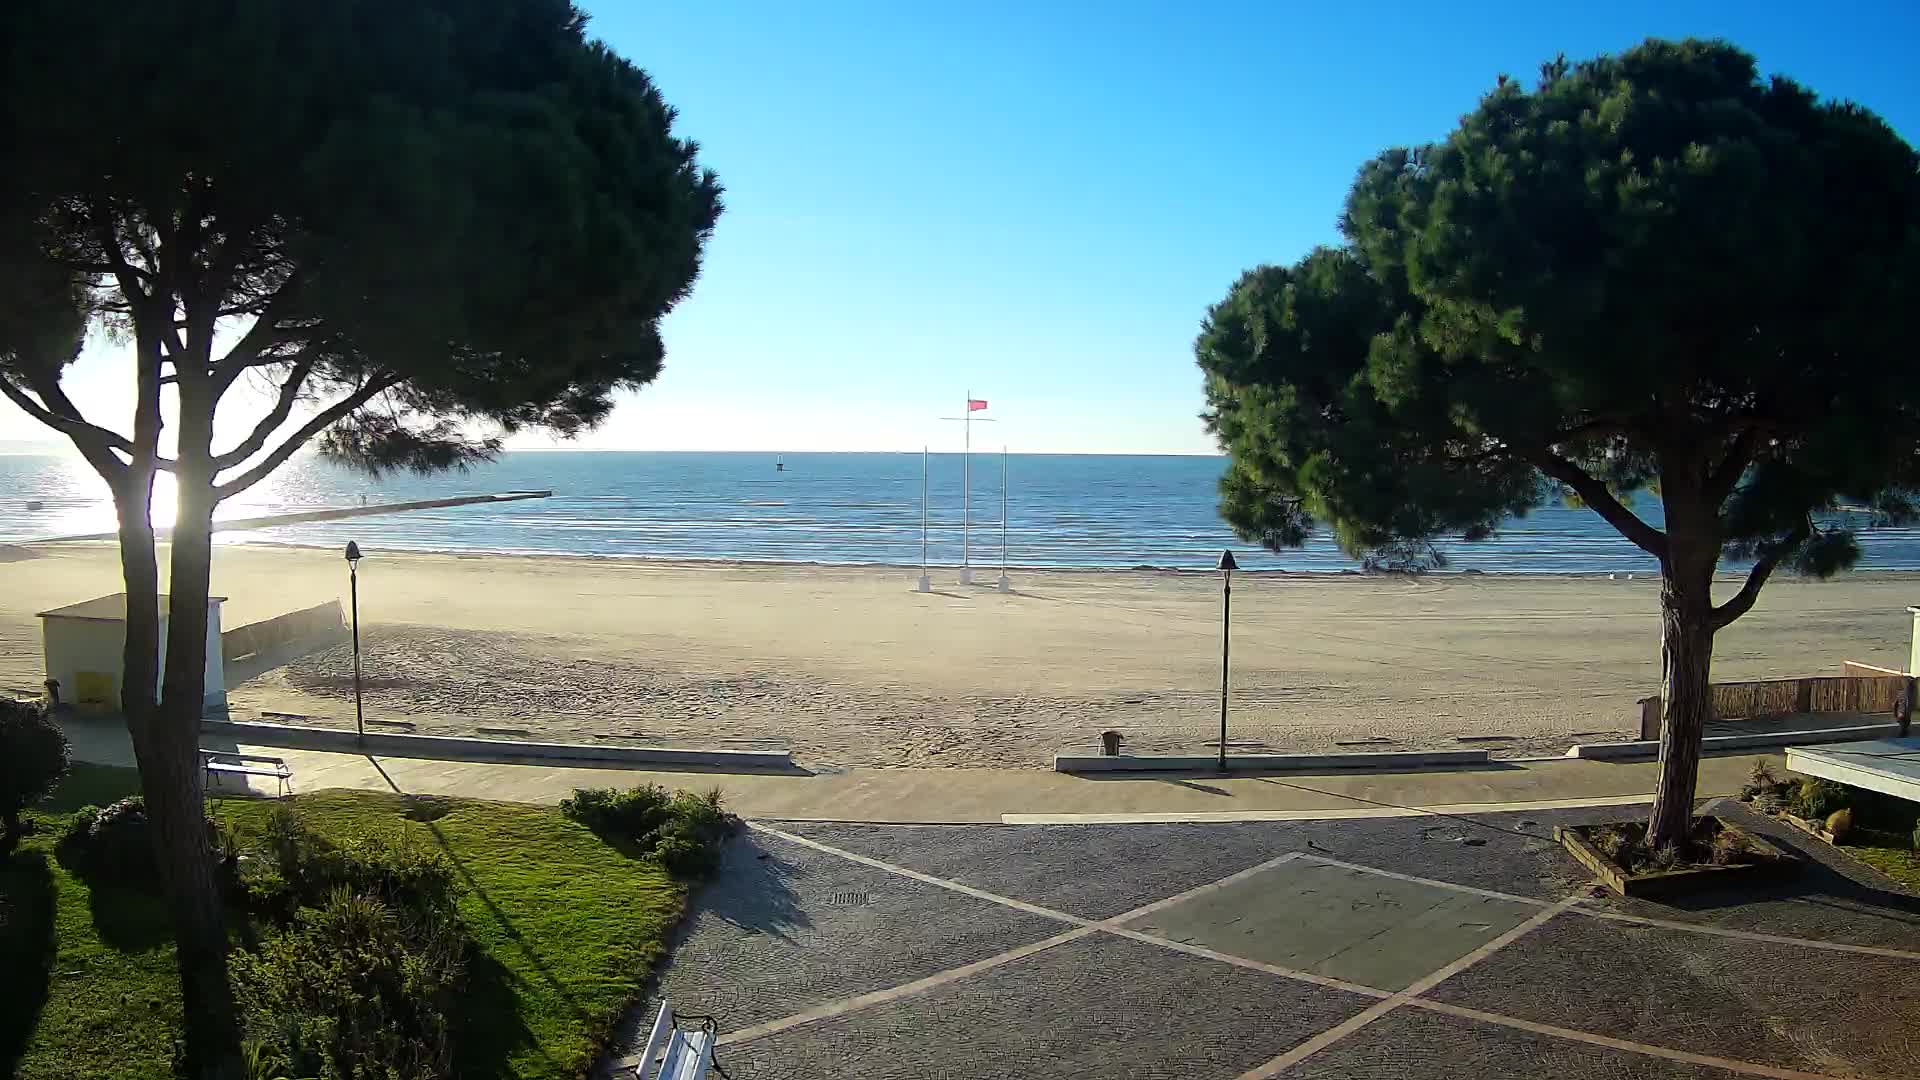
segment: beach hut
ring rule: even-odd
[[[42,624],[46,677],[58,682],[60,701],[86,711],[116,711],[119,707],[123,670],[126,612],[126,593],[118,593],[39,613]],[[205,683],[206,704],[217,709],[225,706],[221,619],[222,596],[209,598]],[[161,668],[164,672],[171,598],[159,596]]]

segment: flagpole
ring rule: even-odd
[[[1002,482],[1002,559],[1001,571],[997,584],[997,590],[1003,593],[1010,592],[1010,581],[1007,573],[1008,531],[1008,448],[1003,443]]]
[[[963,429],[963,563],[959,578],[960,585],[972,584],[972,574],[970,566],[970,510],[971,494],[970,471],[971,456],[970,451],[970,430],[972,407],[971,391],[968,390],[964,410]]]
[[[922,571],[917,584],[917,591],[924,593],[930,592],[931,585],[928,569],[928,498],[929,448],[923,444],[922,522]]]

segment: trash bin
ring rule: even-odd
[[[1118,756],[1122,739],[1122,734],[1116,731],[1108,730],[1101,733],[1103,752],[1104,756]]]

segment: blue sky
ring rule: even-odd
[[[1333,222],[1355,168],[1382,147],[1441,138],[1503,71],[1529,79],[1543,59],[1619,50],[1647,36],[1726,36],[1758,55],[1761,67],[1871,107],[1912,140],[1920,130],[1920,84],[1911,57],[1920,27],[1920,4],[1469,4],[855,3],[590,3],[592,32],[650,71],[730,193],[696,292],[667,322],[668,370],[583,445],[626,448],[899,450],[958,444],[951,416],[968,390],[991,401],[1001,424],[976,441],[1035,451],[1210,452],[1190,346],[1200,316],[1244,267],[1292,259],[1335,236]],[[77,371],[83,396],[114,415],[116,370],[103,345]],[[19,415],[0,414],[0,439],[38,437]]]

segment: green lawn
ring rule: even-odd
[[[1911,833],[1859,828],[1849,839],[1844,851],[1910,889],[1920,890],[1920,853],[1909,847]]]
[[[455,799],[413,800],[385,793],[325,791],[289,800],[310,827],[336,837],[404,829],[446,853],[466,887],[459,909],[482,954],[470,962],[457,1039],[458,1073],[467,1078],[571,1078],[582,1074],[624,1005],[636,995],[684,908],[685,890],[651,862],[630,859],[551,808]],[[9,976],[0,987],[0,1069],[12,1064],[21,1080],[92,1075],[167,1077],[179,1007],[163,913],[154,898],[141,893],[94,894],[54,862],[51,847],[65,814],[87,803],[103,804],[134,789],[134,772],[81,765],[38,817],[40,828],[0,870],[0,957]],[[259,825],[275,802],[222,799],[214,813],[242,832]]]

